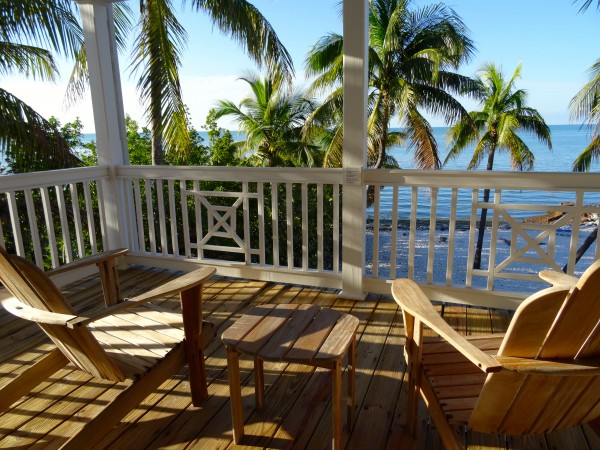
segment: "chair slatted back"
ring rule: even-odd
[[[504,433],[514,435],[543,433],[579,425],[600,416],[600,376],[534,375],[503,371],[488,376],[469,421],[469,426],[479,431]],[[498,353],[499,355],[538,359],[574,359],[597,358],[600,353],[599,323],[600,319],[600,260],[588,268],[575,287],[569,291],[563,287],[555,287],[543,290],[524,301],[517,310]]]
[[[43,271],[26,259],[8,254],[4,248],[0,245],[0,281],[11,294],[27,305],[41,310],[65,314],[74,314],[73,310],[62,293]],[[96,377],[116,381],[123,381],[125,378],[122,372],[104,350],[87,327],[83,326],[72,329],[65,326],[37,323],[67,358],[81,370]]]

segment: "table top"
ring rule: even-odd
[[[278,305],[266,304],[252,308],[223,333],[221,339],[225,345],[241,353],[252,355],[268,361],[281,361],[317,364],[334,361],[343,358],[355,334],[359,321],[355,316],[330,309],[308,304],[282,304]]]

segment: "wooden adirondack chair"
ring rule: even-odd
[[[204,281],[216,271],[210,266],[196,270],[140,295],[117,303],[97,313],[83,317],[76,314],[60,291],[44,272],[27,260],[7,253],[0,245],[0,281],[6,289],[0,289],[0,302],[5,309],[19,317],[36,322],[56,345],[55,349],[0,389],[0,413],[42,381],[70,362],[83,371],[95,377],[118,382],[129,380],[129,385],[105,408],[83,427],[81,431],[66,442],[65,448],[90,448],[99,441],[132,409],[169,377],[180,370],[183,365],[188,364],[193,405],[197,406],[208,396],[202,351],[215,336],[215,328],[208,322],[202,321],[202,289]],[[175,314],[147,303],[153,300],[162,299],[180,293],[183,314]],[[93,256],[92,261],[112,268],[114,264],[105,264],[102,256]],[[108,253],[108,258],[113,258],[123,252],[118,251]],[[117,289],[104,289],[105,294],[116,293]],[[82,266],[85,261],[75,264]]]
[[[403,312],[406,330],[405,354],[409,372],[408,414],[407,427],[415,436],[418,398],[420,393],[435,423],[444,445],[449,450],[463,447],[454,426],[466,426],[467,430],[508,435],[539,434],[572,427],[593,421],[595,430],[600,411],[600,260],[587,269],[579,280],[545,271],[540,276],[556,285],[529,296],[518,308],[505,335],[462,336],[444,321],[418,286],[412,280],[400,279],[393,281],[392,293]],[[424,324],[440,337],[428,338],[423,336]]]

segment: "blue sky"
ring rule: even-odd
[[[517,85],[529,91],[529,104],[540,111],[549,124],[569,123],[568,102],[586,81],[586,71],[600,55],[600,14],[593,5],[586,13],[578,13],[578,7],[569,0],[500,0],[451,0],[444,3],[454,8],[469,28],[477,50],[472,62],[460,70],[462,74],[473,75],[484,62],[493,62],[502,66],[505,72],[512,72],[519,62],[523,63],[522,78]],[[198,128],[205,122],[206,114],[218,99],[228,99],[238,102],[247,92],[246,84],[236,78],[250,70],[257,70],[236,43],[212,27],[206,15],[191,13],[189,7],[177,15],[189,34],[188,46],[183,56],[182,83],[185,101],[189,107],[194,125]],[[318,38],[331,31],[342,33],[342,27],[337,0],[254,0],[253,4],[267,17],[292,56],[296,67],[297,83],[305,84],[303,62],[307,52]],[[84,121],[84,132],[94,132],[93,119],[89,97],[70,110],[63,110],[62,101],[70,66],[64,62],[61,66],[62,77],[54,84],[9,77],[2,79],[3,87],[23,99],[45,116],[56,115],[63,123],[78,116]],[[127,68],[128,55],[120,55],[120,61],[124,95],[125,111],[141,123],[145,123],[135,89],[136,82]],[[442,119],[430,116],[433,126],[444,126]],[[413,7],[432,4],[428,1],[415,0]],[[465,105],[469,110],[477,106],[465,101]],[[131,7],[135,10],[138,2],[130,0]],[[232,123],[222,122],[223,126],[234,128]]]

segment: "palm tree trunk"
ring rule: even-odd
[[[476,244],[476,249],[474,258],[473,269],[481,269],[481,258],[484,236],[486,226],[487,218],[487,208],[482,208],[479,224],[478,231],[478,236]],[[490,150],[488,158],[487,169],[491,171],[493,168],[493,164],[495,148],[495,144]],[[490,189],[484,189],[483,202],[486,203],[489,201]]]
[[[154,76],[150,77],[151,89],[151,97],[150,101],[151,119],[152,130],[151,128],[152,160],[152,165],[164,165],[164,152],[162,134],[162,105],[160,87],[158,82],[154,81]],[[159,50],[151,47],[149,50],[151,60],[153,54],[158,52]]]
[[[386,151],[388,143],[388,136],[390,116],[390,108],[385,98],[384,101],[384,105],[381,123],[382,129],[378,148],[378,152],[376,161],[373,167],[376,169],[381,168],[385,160]],[[387,99],[387,95],[383,94]]]

